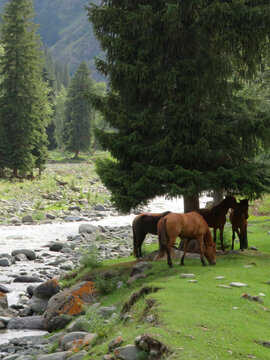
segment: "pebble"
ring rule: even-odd
[[[218,280],[222,280],[227,278],[224,276],[216,276],[215,279]]]
[[[236,287],[244,287],[248,285],[240,282],[233,282],[229,284],[231,285],[229,286]]]
[[[181,275],[180,273],[180,278],[193,278],[196,276],[194,274],[190,273],[182,273]]]

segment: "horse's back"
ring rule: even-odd
[[[165,217],[166,219],[166,226],[168,234],[172,236],[180,236],[190,238],[199,235],[203,235],[209,230],[207,224],[201,215],[194,211],[189,213],[173,213],[169,214]]]
[[[150,233],[154,235],[157,235],[157,225],[159,220],[163,217],[170,213],[170,211],[167,211],[163,213],[142,213],[136,216],[133,221],[132,224],[133,231],[137,232],[141,232]]]

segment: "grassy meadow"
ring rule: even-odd
[[[119,311],[132,294],[147,285],[160,288],[157,292],[146,295],[133,305],[129,311],[132,321],[115,323],[113,327],[105,331],[106,336],[102,339],[102,333],[98,344],[90,352],[90,356],[86,359],[100,359],[102,354],[106,353],[108,341],[120,334],[125,340],[125,344],[132,344],[136,336],[146,333],[150,334],[168,346],[170,351],[165,355],[164,359],[200,360],[213,359],[270,359],[270,348],[263,346],[262,341],[270,341],[270,234],[270,216],[256,216],[250,215],[248,232],[249,246],[255,246],[259,250],[245,250],[244,252],[223,254],[218,252],[216,266],[210,266],[202,267],[200,261],[185,259],[185,267],[179,267],[179,261],[174,261],[174,268],[169,270],[166,261],[152,262],[152,268],[146,272],[148,277],[139,280],[127,287],[126,282],[130,270],[134,262],[134,257],[103,262],[102,267],[97,270],[93,270],[89,268],[77,269],[77,280],[94,272],[118,271],[124,284],[120,289],[100,297],[102,305],[116,305]],[[262,294],[263,303],[241,298],[244,293],[254,296]],[[180,277],[180,273],[193,273],[198,283],[193,283]],[[219,285],[228,285],[232,282],[242,282],[248,286],[240,288],[233,287],[227,288],[219,287]],[[157,249],[157,245],[143,246],[146,253]],[[225,276],[224,280],[215,280],[216,276]],[[235,243],[235,250],[239,249],[239,242]],[[226,228],[227,240],[230,230]]]

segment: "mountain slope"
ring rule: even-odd
[[[90,2],[86,0],[34,0],[35,15],[35,22],[40,25],[39,31],[43,45],[47,47],[51,52],[55,60],[63,63],[67,62],[72,74],[83,60],[89,63],[93,73],[93,77],[97,80],[103,78],[96,71],[94,65],[94,57],[99,56],[103,56],[98,43],[94,36],[90,22],[88,20],[86,11],[83,7]],[[3,7],[7,0],[0,0],[0,9],[3,10]],[[101,1],[99,0],[94,1],[95,4]]]

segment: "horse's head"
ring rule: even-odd
[[[235,209],[236,208],[237,204],[236,198],[232,195],[226,195],[224,202],[226,202],[227,206],[232,209]]]
[[[249,199],[242,199],[244,200],[240,200],[239,207],[240,210],[242,214],[244,214],[245,219],[248,219],[249,215],[248,213],[249,203],[248,204]]]
[[[211,243],[205,244],[205,250],[204,254],[210,265],[215,265],[216,263],[216,255],[215,257],[216,250],[216,246],[215,242],[212,241]]]

